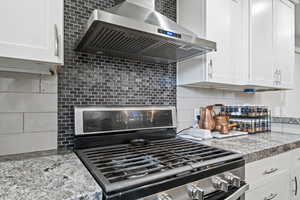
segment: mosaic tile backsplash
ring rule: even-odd
[[[81,105],[155,105],[176,105],[176,64],[158,64],[123,58],[97,55],[75,52],[74,49],[76,42],[79,38],[83,28],[93,10],[109,8],[121,2],[120,0],[65,0],[65,63],[58,75],[58,148],[73,148],[74,130],[74,106]],[[157,0],[156,5],[157,10],[176,22],[176,0]]]

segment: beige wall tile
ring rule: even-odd
[[[29,93],[27,92],[34,93],[38,93],[40,89],[40,75],[31,75],[19,73],[0,72],[0,92],[24,92]]]
[[[57,113],[24,113],[24,131],[25,133],[30,132],[42,132],[53,131],[57,131]]]
[[[22,133],[23,131],[23,113],[0,113],[0,134],[15,133]]]
[[[1,135],[0,140],[0,155],[16,154],[30,152],[57,149],[57,132],[50,132],[48,133],[31,133],[17,134],[13,134]]]
[[[42,76],[41,81],[41,93],[57,93],[57,76]]]
[[[21,153],[53,149],[57,148],[57,76],[45,76],[20,73],[0,72],[0,155],[14,154]]]
[[[57,94],[36,94],[14,93],[0,93],[0,112],[57,112]]]

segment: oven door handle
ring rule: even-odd
[[[226,200],[237,200],[245,194],[245,192],[249,190],[249,184],[246,184],[240,188],[234,193],[230,196],[225,199]]]

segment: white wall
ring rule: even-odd
[[[194,109],[197,108],[212,104],[245,104],[249,103],[253,104],[256,102],[255,95],[251,94],[230,92],[218,90],[207,89],[197,88],[181,87],[177,87],[177,106],[178,126],[178,130],[181,130],[185,128],[189,127],[193,124],[194,118]]]
[[[12,154],[36,151],[54,149],[57,147],[57,78],[55,77],[14,73],[0,72],[0,155]]]

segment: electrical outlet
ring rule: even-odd
[[[194,120],[197,121],[198,121],[198,116],[200,116],[200,108],[194,108]]]

